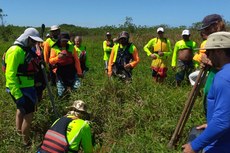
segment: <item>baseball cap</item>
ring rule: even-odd
[[[124,38],[129,39],[129,33],[126,31],[122,31],[119,35],[119,39]]]
[[[47,32],[46,37],[50,37],[50,34],[48,33]]]
[[[62,32],[60,35],[60,40],[63,41],[69,41],[70,40],[70,36],[68,32]]]
[[[159,32],[164,32],[164,28],[163,27],[159,27],[157,30],[157,34]]]
[[[219,22],[217,21],[222,21],[222,17],[220,15],[216,14],[212,14],[208,15],[205,17],[204,18],[202,21],[202,27],[199,29],[201,30],[206,28],[213,24]]]
[[[109,32],[106,33],[107,36],[112,34]]]
[[[183,30],[182,32],[182,36],[185,35],[190,35],[190,31],[188,30]]]
[[[54,31],[59,29],[61,28],[57,25],[53,25],[52,27],[51,25],[50,31]]]
[[[230,48],[230,32],[216,32],[212,34],[211,34],[208,36],[206,44],[204,48],[199,48],[203,50],[212,49],[223,49]]]
[[[40,38],[39,33],[35,28],[27,28],[24,32],[23,34],[26,36],[27,36],[38,42],[42,42],[44,41]]]

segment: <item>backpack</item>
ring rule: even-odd
[[[122,50],[119,45],[117,56],[117,58],[114,64],[112,70],[113,68],[113,74],[117,76],[123,80],[126,80],[131,78],[132,76],[132,68],[131,68],[128,70],[124,68],[124,65],[129,63],[133,60],[133,56],[129,51],[129,49],[132,44],[133,43],[129,43],[125,50]]]
[[[118,49],[117,58],[115,64],[120,68],[124,67],[124,63],[125,64],[131,63],[130,62],[133,58],[132,54],[129,52],[129,49],[132,43],[129,43],[126,48],[127,49],[123,50],[120,48],[120,45]]]
[[[19,65],[18,70],[17,76],[33,76],[34,74],[34,73],[38,71],[38,66],[34,61],[34,60],[37,56],[36,53],[33,52],[29,49],[25,47],[18,44],[14,44],[13,46],[18,46],[24,50],[26,52],[25,57],[24,63]],[[5,56],[7,51],[8,51],[10,47],[4,52],[4,53],[2,57],[2,71],[5,73],[7,65],[5,61]]]

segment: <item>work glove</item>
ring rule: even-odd
[[[24,110],[23,106],[25,103],[25,97],[24,96],[20,97],[20,98],[16,100],[17,109],[19,109],[22,114],[25,114],[25,108]]]

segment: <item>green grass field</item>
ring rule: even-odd
[[[150,68],[151,60],[143,51],[143,47],[150,39],[156,35],[154,29],[137,29],[131,36],[130,40],[136,45],[139,51],[140,61],[138,65],[133,71],[133,81],[129,84],[123,84],[115,79],[109,80],[104,72],[104,68],[102,44],[104,38],[104,34],[108,29],[101,28],[99,32],[95,29],[89,29],[88,33],[83,35],[83,42],[87,47],[90,64],[90,69],[85,78],[81,80],[82,85],[78,91],[72,93],[69,98],[59,99],[55,98],[55,104],[60,115],[64,115],[67,111],[65,107],[70,105],[75,100],[80,99],[86,102],[91,113],[92,130],[95,136],[95,152],[126,153],[137,153],[141,152],[152,153],[180,153],[182,144],[186,143],[187,136],[189,131],[193,126],[201,124],[205,121],[203,112],[202,97],[198,97],[180,140],[177,148],[170,150],[166,147],[174,130],[190,91],[192,87],[184,82],[180,88],[175,88],[174,73],[169,66],[168,76],[163,84],[157,84],[152,81]],[[35,152],[45,133],[55,119],[50,103],[47,91],[44,92],[44,99],[38,105],[35,115],[32,127],[31,138],[33,144],[31,148],[26,150],[22,148],[20,136],[15,133],[15,113],[16,107],[10,96],[5,91],[5,82],[4,75],[1,71],[0,76],[0,141],[0,152],[5,153],[14,153]],[[166,30],[166,36],[171,39],[172,45],[181,38],[180,36],[183,29],[175,28]],[[198,31],[191,30],[192,35],[191,39],[195,40],[199,45],[201,42]],[[1,53],[14,41],[10,39],[8,42],[0,42]],[[117,36],[121,29],[111,30],[113,37]],[[56,95],[56,88],[52,87],[53,94]],[[68,31],[67,27],[64,31]]]

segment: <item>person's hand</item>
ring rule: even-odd
[[[150,55],[152,59],[156,59],[158,57],[154,54],[152,54]]]
[[[159,51],[158,54],[159,56],[163,56],[165,54],[161,51]]]
[[[206,54],[202,54],[201,57],[201,65],[200,63],[201,67],[204,67],[206,65],[212,66],[212,62],[211,61],[207,56]]]
[[[113,46],[111,42],[107,42],[107,46],[112,47]]]
[[[112,74],[113,73],[108,73],[108,77],[111,78]]]
[[[58,55],[59,60],[60,59],[64,59],[66,56],[66,54],[60,53]]]
[[[197,126],[196,129],[199,130],[207,128],[207,124],[202,124],[204,125]]]
[[[132,68],[131,64],[125,64],[124,67],[125,69],[129,69]]]
[[[79,78],[83,78],[83,74],[77,74]]]
[[[188,143],[182,146],[183,152],[184,153],[195,153],[195,151],[193,151],[193,150],[190,143]]]

